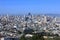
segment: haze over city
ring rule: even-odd
[[[60,14],[60,0],[0,0],[0,14],[10,14],[17,15],[22,14],[26,14],[30,12],[33,14],[42,14],[40,13],[47,14]]]
[[[60,0],[0,0],[0,40],[60,40]]]

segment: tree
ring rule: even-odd
[[[25,36],[24,35],[19,39],[22,40],[26,40]]]
[[[30,39],[33,40],[44,40],[43,36],[37,34],[35,35]]]

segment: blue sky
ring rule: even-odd
[[[42,14],[49,13],[47,14],[51,13],[55,14],[53,13],[58,14],[60,13],[60,0],[0,0],[0,14],[28,14],[26,13],[30,12],[34,14],[37,14],[35,13],[39,14],[44,13]]]

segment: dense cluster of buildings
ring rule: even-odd
[[[56,35],[60,36],[60,17],[54,17],[43,15],[32,15],[29,13],[28,15],[20,16],[8,16],[10,15],[4,16],[0,16],[0,37],[9,38],[19,38],[20,37],[25,33],[29,33],[33,31],[33,33],[44,32],[46,32],[52,34],[58,34]],[[25,31],[26,32],[24,32],[24,31]]]

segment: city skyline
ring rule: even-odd
[[[41,13],[46,14],[44,13],[48,14],[52,13],[50,14],[60,14],[60,1],[58,0],[0,0],[0,14],[14,14],[12,15],[16,14],[14,15],[18,14],[16,15],[22,14],[26,14],[30,12],[33,14],[43,14]]]

